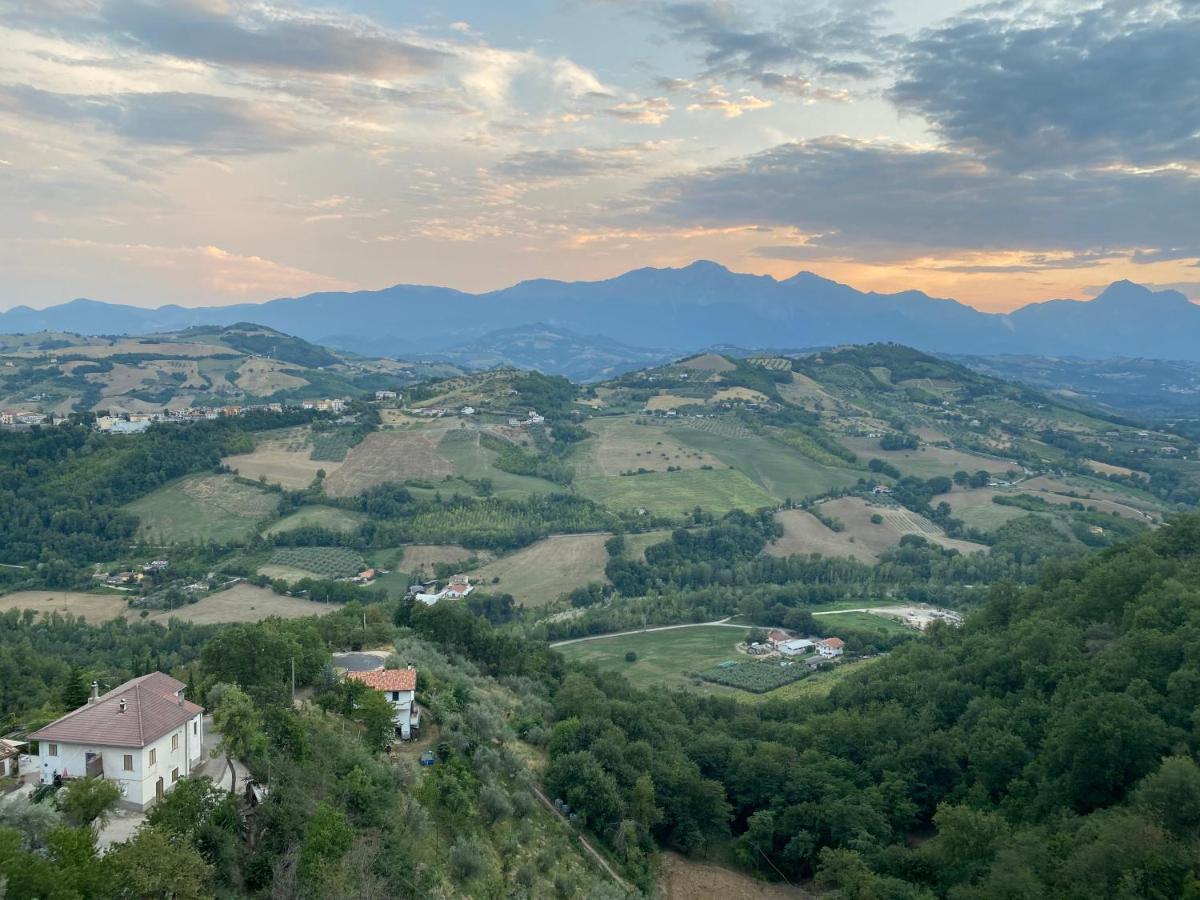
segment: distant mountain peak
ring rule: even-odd
[[[1122,279],[1113,282],[1090,302],[1095,303],[1124,306],[1152,304],[1163,305],[1192,305],[1191,301],[1183,294],[1171,289],[1156,291],[1126,279]]]

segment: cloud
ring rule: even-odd
[[[705,110],[714,110],[722,112],[726,118],[737,118],[745,112],[768,108],[773,104],[769,101],[761,99],[751,94],[742,94],[736,97],[731,97],[725,89],[719,86],[712,86],[696,94],[694,100],[687,107],[688,111]]]
[[[881,0],[836,0],[822,4],[812,4],[780,20],[763,26],[728,0],[669,0],[647,6],[653,16],[666,25],[676,39],[701,46],[706,76],[738,75],[765,85],[768,80],[781,89],[818,78],[859,79],[875,76],[892,53],[893,39],[884,36],[881,29],[887,15]]]
[[[661,146],[652,142],[611,147],[585,147],[551,150],[524,151],[510,156],[493,168],[494,174],[522,181],[560,181],[627,173],[641,167],[646,155]]]
[[[740,224],[793,227],[816,236],[810,243],[830,251],[897,258],[928,249],[1069,251],[1078,253],[1123,252],[1163,246],[1182,247],[1192,255],[1200,255],[1200,236],[1195,227],[1195,211],[1200,208],[1200,179],[1174,170],[1140,174],[1114,168],[1067,174],[1051,172],[1022,176],[987,165],[972,155],[948,149],[830,137],[782,145],[714,167],[658,180],[636,202],[649,201],[650,215],[659,221],[714,226]]]
[[[113,134],[134,143],[163,147],[181,147],[202,154],[233,155],[283,151],[314,142],[315,136],[268,106],[242,99],[201,94],[175,92],[80,95],[51,92],[24,85],[0,86],[0,108],[19,115],[70,125],[87,125]]]
[[[668,117],[673,108],[672,104],[664,97],[654,97],[623,102],[604,109],[605,114],[639,124],[658,125],[662,124]]]
[[[147,51],[218,65],[277,71],[359,75],[374,78],[394,78],[432,72],[448,59],[447,54],[437,48],[403,39],[359,18],[330,16],[278,6],[234,0],[210,3],[205,0],[111,0],[102,8],[103,23],[119,37]]]
[[[1200,6],[1190,0],[1138,4],[1119,0],[1080,10],[1049,12],[1043,8],[995,6],[924,32],[903,55],[902,72],[889,95],[900,108],[924,116],[944,139],[1014,170],[1105,164],[1151,165],[1200,159]]]

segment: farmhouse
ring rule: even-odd
[[[832,637],[819,641],[816,645],[817,652],[821,657],[828,658],[833,658],[842,655],[844,648],[844,641],[836,637]]]
[[[374,396],[377,401],[392,400],[397,400],[397,392],[389,390],[377,390]]]
[[[346,679],[360,682],[375,690],[382,692],[393,708],[393,719],[397,733],[405,740],[411,739],[414,731],[419,729],[419,710],[415,703],[415,692],[417,673],[411,665],[404,669],[385,669],[373,671],[347,672]]]
[[[439,591],[436,582],[431,583],[435,589],[429,592],[423,591],[415,593],[415,599],[432,606],[443,598],[458,598],[465,597],[475,589],[467,575],[459,574],[451,577],[446,587]]]
[[[813,641],[805,639],[790,639],[776,644],[776,649],[781,655],[790,656],[804,655],[812,652],[815,646]]]
[[[124,806],[140,810],[148,808],[203,761],[203,708],[185,699],[185,684],[163,673],[154,672],[126,682],[100,696],[95,681],[87,704],[31,734],[29,738],[38,742],[43,785],[75,777],[103,777],[117,783]]]

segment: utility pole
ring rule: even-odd
[[[292,705],[295,706],[295,661],[294,656],[291,659],[291,695]]]

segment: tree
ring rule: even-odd
[[[213,714],[213,729],[221,735],[221,739],[213,755],[224,754],[231,774],[231,790],[237,792],[236,777],[232,761],[234,757],[245,759],[261,754],[266,748],[266,739],[259,714],[252,700],[237,685],[216,685],[210,693],[210,697],[214,694],[219,695],[219,702]]]
[[[202,900],[210,895],[209,883],[213,869],[192,846],[172,840],[169,832],[157,826],[147,825],[139,829],[132,840],[111,849],[105,858],[121,875],[122,890],[120,896],[148,900],[163,898],[170,900]]]
[[[1146,811],[1151,818],[1173,833],[1183,838],[1194,838],[1200,835],[1200,769],[1189,757],[1173,757],[1164,761],[1158,770],[1144,779],[1134,793],[1134,804]]]
[[[59,807],[68,821],[79,826],[90,826],[97,822],[101,827],[121,797],[116,783],[100,777],[72,779],[59,796]]]
[[[353,842],[354,830],[343,813],[323,801],[317,808],[310,820],[300,854],[300,877],[302,881],[312,881],[322,867],[338,860],[349,850]]]
[[[78,666],[71,666],[62,690],[62,698],[63,706],[69,710],[75,710],[85,705],[89,698],[89,687],[83,672]]]

